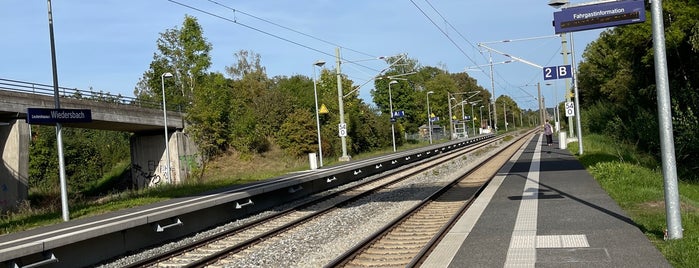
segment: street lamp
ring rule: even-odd
[[[434,93],[433,91],[430,91],[426,93],[427,107],[428,127],[428,132],[430,144],[432,144],[432,132],[431,117],[431,113],[429,103],[429,95]]]
[[[553,86],[554,100],[555,104],[554,115],[555,121],[556,121],[554,125],[557,132],[560,131],[560,117],[559,106],[559,102],[557,98],[557,92],[556,85],[551,83],[546,83],[545,85],[549,86]]]
[[[317,135],[318,144],[319,158],[319,166],[322,167],[323,165],[323,158],[322,149],[321,136],[320,129],[319,116],[318,99],[317,92],[315,66],[322,67],[325,63],[325,61],[319,60],[312,65],[314,65],[313,70],[313,81],[314,91],[315,107],[316,113]]]
[[[388,83],[389,94],[389,101],[390,111],[391,123],[392,137],[393,147],[393,151],[396,152],[395,132],[394,128],[395,120],[393,113],[392,99],[391,86],[393,84],[397,84],[398,82],[394,80],[393,80]]]
[[[452,115],[452,109],[451,100],[455,100],[456,102],[456,98],[451,96],[451,93],[448,92],[448,99],[449,121],[450,127],[449,132],[450,130],[450,139],[453,139],[455,134],[454,135],[455,132],[454,119]],[[458,105],[458,104],[459,103],[455,104]]]
[[[475,122],[475,118],[473,118],[474,112],[474,107],[476,103],[477,102],[470,102],[470,103],[472,107],[471,117],[473,132],[474,138],[476,135]]]
[[[172,73],[166,72],[161,75],[161,79],[162,93],[163,102],[164,126],[165,141],[166,157],[166,169],[167,167],[166,176],[166,181],[171,184],[171,174],[170,157],[169,144],[168,133],[167,114],[166,107],[165,90],[164,79],[173,77]]]
[[[482,123],[483,120],[482,109],[484,107],[482,104],[479,108],[481,121],[478,122],[482,125],[480,127],[481,129],[483,128]]]

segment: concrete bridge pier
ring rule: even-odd
[[[16,208],[18,204],[28,198],[28,177],[30,133],[30,125],[23,119],[10,120],[8,125],[0,125],[0,149],[2,149],[2,165],[0,165],[0,211],[6,211]]]
[[[131,145],[132,181],[134,188],[139,189],[171,183],[178,184],[185,182],[188,178],[192,170],[199,165],[201,160],[198,153],[198,149],[195,143],[189,138],[187,134],[179,131],[169,133],[168,145],[170,153],[171,182],[168,182],[166,173],[167,167],[167,161],[164,134],[137,134],[132,137],[130,143]]]

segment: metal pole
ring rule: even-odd
[[[503,103],[503,110],[504,120],[505,130],[508,131],[508,129],[506,117],[506,108],[504,100]]]
[[[454,126],[452,111],[451,100],[451,93],[448,92],[448,101],[449,115],[450,133],[450,141],[453,136],[455,131]]]
[[[475,125],[475,119],[473,118],[474,116],[474,108],[475,104],[471,104],[472,108],[471,118],[473,131],[473,136],[476,136]]]
[[[566,65],[568,64],[568,54],[569,54],[566,36],[566,33],[562,33],[561,36],[561,40],[563,60],[563,64]],[[570,79],[566,77],[565,82],[565,94],[566,102],[571,102],[570,85]],[[575,133],[573,127],[573,117],[568,117],[569,135],[569,137],[574,137]],[[575,75],[575,71],[573,69],[573,75]],[[571,35],[572,37],[572,32]]]
[[[59,174],[61,195],[62,213],[62,217],[63,221],[70,221],[69,214],[68,198],[67,187],[67,180],[65,170],[65,164],[63,148],[62,133],[62,127],[60,123],[56,123],[57,146],[59,165]],[[60,110],[60,104],[58,80],[56,55],[55,48],[51,0],[47,0],[48,8],[48,17],[49,25],[50,43],[52,62],[54,96],[55,108]]]
[[[540,122],[543,126],[544,119],[543,104],[543,99],[541,94],[540,83],[537,83],[538,97],[538,102]]]
[[[164,125],[165,144],[166,152],[166,180],[168,184],[172,183],[171,169],[170,160],[169,139],[168,130],[167,116],[166,105],[165,91],[164,80],[165,78],[172,77],[172,73],[163,73],[161,76],[161,81],[162,93],[163,103]]]
[[[677,178],[675,154],[669,86],[667,67],[663,17],[662,14],[662,0],[651,1],[652,26],[654,57],[657,89],[659,120],[662,165],[664,177],[664,189],[666,209],[666,220],[668,227],[667,234],[669,239],[681,239],[683,236]]]
[[[553,89],[554,95],[555,107],[554,111],[555,121],[555,127],[554,127],[556,132],[560,132],[560,113],[559,108],[560,102],[558,101],[557,94],[557,89],[555,85],[554,86],[554,91]]]
[[[429,102],[429,94],[433,93],[432,91],[428,91],[426,96],[427,102],[427,109],[428,125],[428,129],[429,141],[431,145],[432,143],[432,131],[431,118],[431,114]]]
[[[338,46],[335,51],[336,53],[336,71],[337,83],[338,97],[339,113],[340,125],[346,127],[344,117],[344,109],[342,88],[341,79],[341,71],[340,63],[341,65],[340,54],[340,50]],[[346,136],[341,134],[342,151],[342,155],[338,161],[349,161],[350,159],[347,153]]]
[[[394,123],[395,119],[393,114],[392,97],[391,88],[391,84],[394,84],[398,82],[394,80],[392,81],[390,81],[388,85],[389,93],[389,102],[390,110],[391,124],[392,138],[393,152],[396,152],[395,131],[394,129],[395,121]]]
[[[570,33],[571,41],[571,50],[573,51],[572,60],[573,60],[572,65],[572,73],[574,84],[574,89],[576,120],[577,135],[578,139],[579,155],[583,155],[583,141],[581,127],[581,116],[579,100],[579,94],[577,77],[576,72],[576,68],[574,50],[575,52],[574,46],[574,42],[573,33]]]
[[[492,94],[493,104],[492,102],[493,110],[493,130],[496,131],[497,129],[497,121],[496,104],[496,100],[494,82],[494,72],[492,58],[492,53],[493,52],[489,51],[490,70],[491,82]]]
[[[322,66],[326,63],[323,61],[316,61],[318,62],[314,63],[313,70],[313,82],[314,90],[315,108],[316,112],[317,134],[318,145],[319,157],[319,167],[323,167],[323,158],[322,147],[321,136],[319,118],[318,97],[317,92],[315,66]]]
[[[465,119],[464,107],[464,103],[466,100],[462,100],[461,105],[462,111],[462,115],[461,119],[463,130],[467,135],[467,129]],[[462,98],[463,99],[463,95]]]
[[[482,129],[482,120],[483,122],[482,110],[483,106],[481,105],[479,108],[480,112],[480,116],[481,120],[479,123],[481,124],[480,129]]]

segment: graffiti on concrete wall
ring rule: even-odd
[[[155,174],[156,164],[155,166],[155,161],[149,159],[148,163],[148,167],[144,170],[139,164],[134,164],[132,168],[135,175],[134,182],[136,184],[136,188],[141,189],[148,187],[153,186],[159,185],[162,181],[160,174]]]

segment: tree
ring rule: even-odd
[[[289,115],[287,120],[282,124],[278,141],[281,148],[283,148],[289,155],[298,157],[317,151],[316,134],[316,129],[313,118],[315,116],[306,109],[297,109]]]
[[[264,67],[261,66],[259,54],[243,50],[233,55],[238,59],[234,65],[226,67],[227,73],[233,77],[232,88],[232,105],[231,116],[234,120],[230,126],[230,134],[229,138],[233,147],[242,152],[250,152],[257,153],[267,151],[271,142],[267,139],[272,135],[273,128],[266,124],[260,124],[261,117],[267,114],[265,109],[269,109],[269,92],[270,82],[266,75]]]
[[[169,72],[175,75],[174,79],[165,79],[166,85],[165,89],[166,101],[169,107],[177,107],[182,111],[186,111],[190,105],[194,94],[199,87],[199,80],[206,75],[206,70],[211,66],[210,52],[212,47],[203,36],[203,30],[194,17],[186,15],[181,28],[167,29],[157,41],[158,52],[154,53],[153,60],[147,70],[137,84],[134,94],[140,99],[162,101],[161,86],[162,74]]]
[[[200,151],[205,161],[218,154],[226,150],[230,144],[228,139],[230,135],[230,129],[229,125],[233,123],[232,115],[231,94],[232,92],[229,85],[229,81],[219,73],[211,73],[202,79],[203,85],[200,90],[195,92],[191,108],[186,115],[186,120],[193,125],[189,130],[194,140],[198,145]]]
[[[643,23],[613,28],[602,33],[599,39],[588,45],[583,55],[584,61],[579,68],[578,82],[581,94],[581,106],[590,107],[583,116],[589,131],[599,131],[636,144],[659,157],[660,147],[658,128],[654,57],[651,24],[650,20]],[[696,87],[699,82],[699,68],[696,64],[699,59],[699,1],[665,0],[663,4],[667,59],[676,153],[679,170],[687,176],[696,178],[696,169],[699,169],[699,159],[689,156],[699,154],[699,140],[696,136],[699,124],[696,113],[699,109],[699,92]]]

